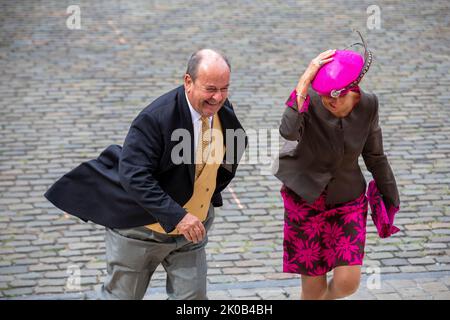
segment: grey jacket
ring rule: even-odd
[[[297,111],[296,104],[292,107],[287,107],[282,117],[280,128],[280,133],[287,141],[280,152],[279,159],[279,166],[275,174],[285,185],[299,195],[309,203],[313,202],[327,186],[327,204],[335,204],[350,201],[359,197],[366,189],[366,182],[358,163],[358,158],[362,154],[366,167],[371,173],[382,195],[386,207],[399,206],[399,196],[394,176],[383,149],[382,132],[378,122],[378,99],[374,94],[366,93],[361,90],[361,98],[350,114],[343,118],[337,118],[324,107],[319,96],[311,88],[308,93],[310,97],[310,104],[307,112],[301,113]]]

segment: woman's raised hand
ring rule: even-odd
[[[336,50],[330,50],[332,49],[320,53],[316,58],[312,59],[309,65],[303,74],[300,78],[296,88],[298,94],[303,95],[301,96],[306,96],[308,87],[315,77],[321,66],[333,60],[332,56],[335,54]]]

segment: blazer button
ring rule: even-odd
[[[205,206],[202,204],[201,207],[202,208]]]
[[[206,191],[209,192],[209,188],[207,188]]]

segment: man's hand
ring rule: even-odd
[[[196,243],[200,242],[206,235],[206,231],[201,221],[195,216],[189,213],[187,213],[184,217],[178,224],[176,228],[187,240]]]

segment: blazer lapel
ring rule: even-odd
[[[244,151],[247,144],[247,137],[245,137],[245,144],[244,149],[239,151],[235,143],[234,150],[231,150],[230,146],[227,145],[227,139],[226,130],[230,129],[234,131],[240,129],[244,132],[243,128],[239,121],[235,115],[231,106],[231,104],[227,99],[224,105],[219,111],[218,114],[222,125],[223,139],[226,150],[224,157],[223,162],[221,166],[230,172],[232,172],[236,166],[239,161],[241,156],[242,156],[241,151]],[[227,163],[226,158],[227,160],[226,154],[229,152],[233,152],[233,163]]]
[[[194,183],[195,167],[194,158],[195,154],[194,143],[194,132],[191,114],[190,111],[189,106],[186,99],[185,93],[184,86],[180,86],[178,90],[177,96],[181,122],[181,128],[184,128],[188,130],[191,138],[191,153],[190,162],[186,165],[189,173],[190,179],[192,186]]]
[[[194,132],[191,115],[185,94],[184,86],[180,86],[177,93],[180,116],[182,128],[186,128],[189,132],[191,137],[191,160],[187,167],[192,185],[194,184],[195,168],[194,158],[195,154],[194,143]],[[226,129],[236,130],[240,129],[244,131],[242,126],[234,113],[230,103],[227,98],[223,107],[217,112],[222,125],[223,139],[227,151]],[[226,163],[226,155],[225,153],[223,162],[221,166],[231,172],[236,168],[238,161],[243,153],[243,150],[239,151],[235,144],[234,157],[233,163]],[[247,138],[246,136],[244,151],[247,144]]]

